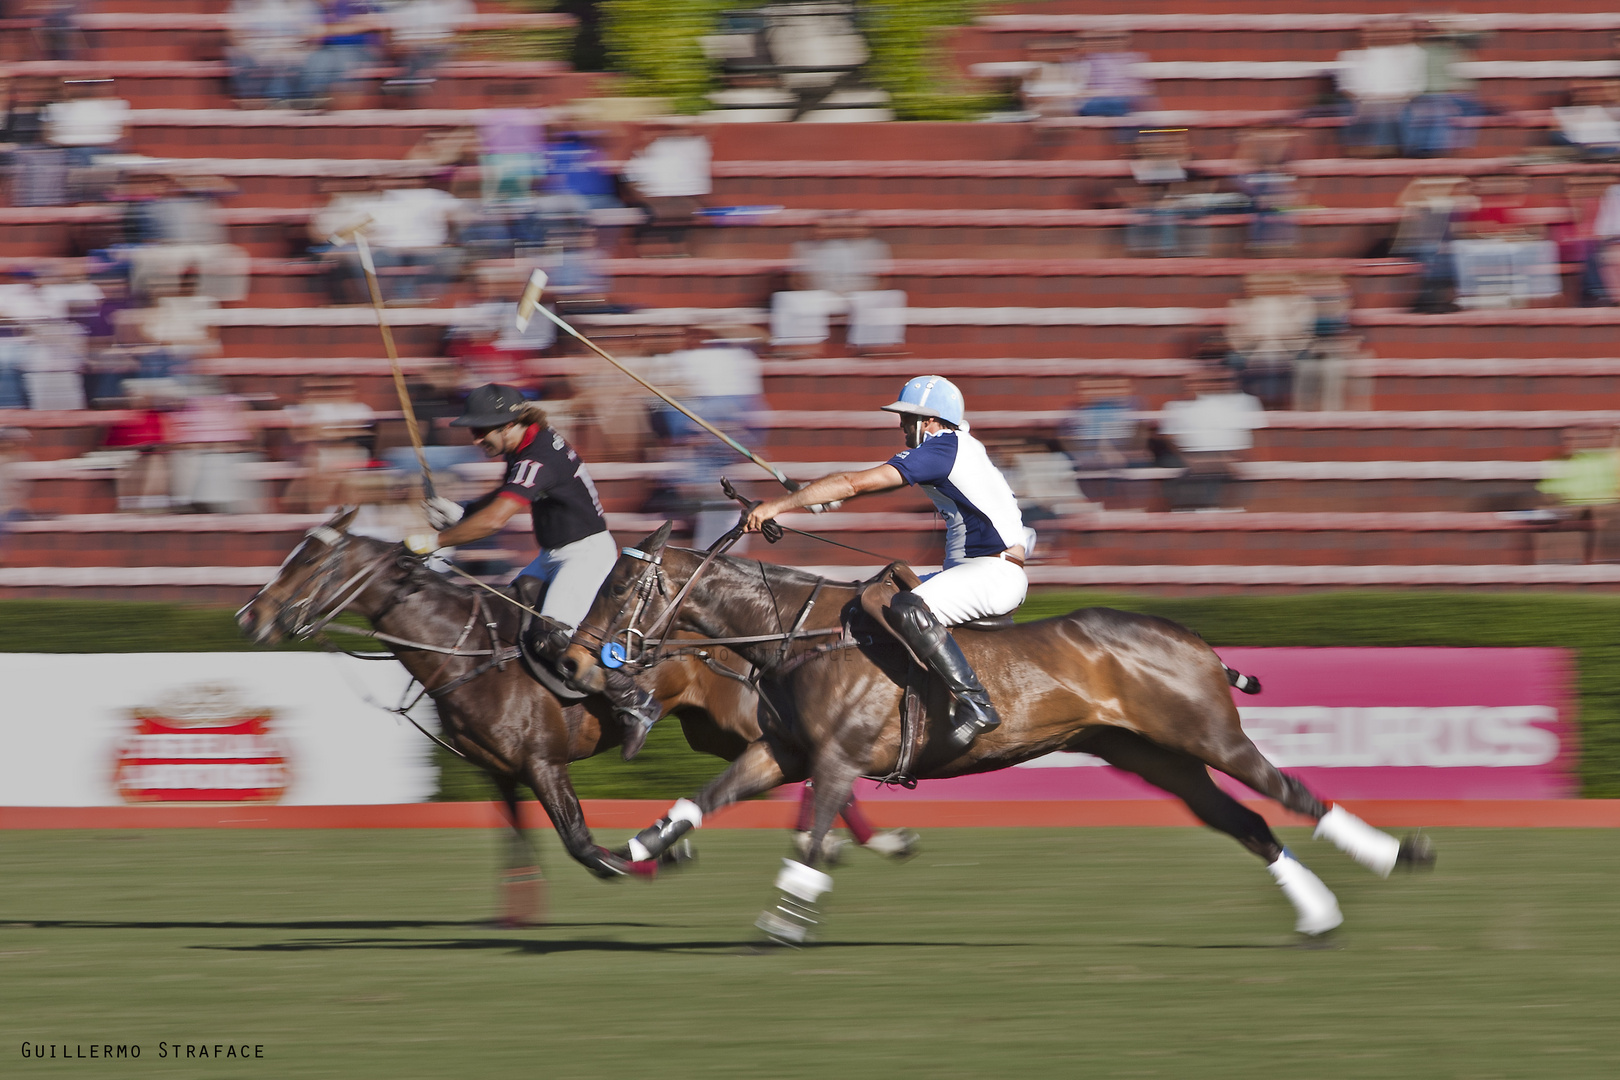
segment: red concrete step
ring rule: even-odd
[[[1429,412],[1273,412],[1265,414],[1266,426],[1254,432],[1255,444],[1247,459],[1257,461],[1541,461],[1560,455],[1564,428],[1579,426],[1620,426],[1620,411],[1606,410],[1461,412],[1440,410]],[[880,410],[884,394],[850,401],[847,412],[778,411],[756,417],[755,425],[767,432],[762,440],[767,458],[804,461],[888,458],[897,449],[893,421]],[[988,442],[1053,438],[1070,415],[1067,409],[969,411],[974,432]],[[1144,421],[1157,423],[1157,413],[1145,413]]]
[[[914,122],[844,124],[720,124],[707,129],[716,160],[987,160],[1117,159],[1129,157],[1129,146],[1115,139],[1114,127],[1139,125],[1188,127],[1195,159],[1230,159],[1241,135],[1247,131],[1293,123],[1306,133],[1293,150],[1297,158],[1337,157],[1338,118],[1300,120],[1298,107],[1252,111],[1191,110],[1150,113],[1123,120],[1073,117],[1036,123]],[[1481,119],[1478,146],[1462,157],[1499,156],[1503,147],[1515,150],[1546,140],[1542,132],[1551,122],[1546,115],[1533,113]]]
[[[1104,512],[1059,520],[1053,540],[1064,561],[1077,564],[1144,565],[1160,564],[1295,565],[1507,564],[1533,561],[1534,532],[1494,514],[1440,513],[1231,513],[1119,514]]]
[[[15,77],[68,78],[108,78],[116,80],[117,93],[137,110],[235,110],[236,106],[229,88],[229,65],[221,59],[190,60],[188,47],[177,43],[170,46],[177,55],[169,59],[152,55],[166,50],[144,46],[92,49],[90,55],[102,58],[71,61],[34,61],[10,64],[4,69]],[[437,83],[412,103],[417,107],[457,109],[542,107],[603,93],[604,77],[593,73],[580,73],[557,61],[452,61],[437,70]],[[377,66],[361,69],[340,100],[342,109],[383,109],[395,104],[380,89],[383,81],[397,74],[398,68]],[[117,59],[116,53],[139,55],[147,59]]]

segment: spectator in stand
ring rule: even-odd
[[[305,475],[289,487],[287,499],[295,509],[315,514],[354,501],[356,475],[369,464],[375,441],[375,412],[358,398],[352,379],[319,379],[306,382],[302,402],[287,408],[290,419],[295,419],[294,440],[299,444]]]
[[[1459,238],[1452,243],[1457,282],[1457,305],[1464,307],[1490,307],[1521,306],[1532,301],[1559,296],[1562,290],[1556,245],[1545,238],[1543,228],[1529,219],[1527,208],[1528,181],[1517,173],[1481,177],[1473,183],[1478,205],[1459,216],[1457,223]]]
[[[1572,174],[1564,177],[1563,186],[1564,202],[1569,212],[1568,220],[1552,227],[1548,234],[1557,244],[1560,265],[1572,264],[1581,267],[1576,303],[1580,306],[1604,306],[1610,303],[1610,294],[1604,280],[1605,260],[1605,239],[1599,237],[1597,230],[1611,178],[1586,174]],[[1605,222],[1605,228],[1620,229],[1620,216],[1611,211],[1610,220]]]
[[[31,517],[28,507],[28,480],[25,471],[28,462],[32,460],[27,448],[32,434],[24,427],[0,427],[0,541],[3,541],[4,533],[11,524]]]
[[[1216,181],[1201,177],[1192,163],[1186,128],[1144,129],[1137,138],[1131,168],[1136,187],[1117,191],[1121,203],[1137,212],[1125,230],[1125,247],[1130,255],[1160,257],[1208,255],[1209,241],[1207,230],[1198,223],[1203,216],[1223,208],[1237,210],[1247,197],[1234,193],[1216,193]]]
[[[1575,83],[1571,93],[1571,104],[1551,110],[1559,128],[1551,136],[1554,146],[1572,152],[1577,159],[1587,161],[1612,161],[1620,156],[1620,79],[1598,79]]]
[[[746,445],[757,444],[753,415],[766,411],[760,361],[753,347],[763,336],[752,326],[715,325],[687,328],[683,349],[665,357],[664,374],[684,390],[684,402],[699,415],[706,418],[721,417],[738,426],[732,434]],[[665,406],[662,422],[683,464],[678,485],[693,512],[693,547],[705,548],[737,523],[736,504],[722,496],[719,478],[740,461],[737,454],[685,416]]]
[[[1412,23],[1403,18],[1377,19],[1362,24],[1362,49],[1340,53],[1337,59],[1338,90],[1352,112],[1341,137],[1347,154],[1360,157],[1392,156],[1399,149],[1402,119],[1408,103],[1425,91],[1428,75],[1427,59],[1422,48],[1413,41]]]
[[[65,99],[47,105],[42,114],[47,142],[63,150],[66,156],[68,196],[81,201],[100,200],[112,183],[104,168],[97,168],[97,157],[121,151],[130,103],[115,96],[112,79],[64,80]]]
[[[848,313],[847,345],[857,351],[890,348],[904,342],[906,299],[904,291],[881,288],[882,278],[890,272],[889,247],[875,236],[857,211],[830,212],[817,222],[812,240],[794,243],[790,289],[773,294],[771,314],[771,343],[780,349],[818,351],[830,336],[830,316]]]
[[[168,453],[171,440],[167,415],[174,402],[169,386],[143,380],[129,382],[129,416],[110,424],[102,445],[109,450],[126,452],[129,458],[116,474],[115,485],[118,509],[125,512],[162,513],[170,508]]]
[[[67,184],[65,151],[45,142],[45,111],[50,101],[49,82],[42,79],[10,78],[5,81],[7,88],[4,124],[0,129],[0,155],[9,179],[9,205],[21,207],[58,205],[65,201]]]
[[[1291,145],[1301,132],[1282,128],[1269,128],[1247,134],[1240,141],[1234,187],[1247,201],[1251,218],[1247,241],[1247,253],[1256,256],[1275,256],[1291,253],[1297,246],[1298,228],[1289,215],[1302,201],[1298,179],[1288,167]]]
[[[1391,247],[1392,254],[1417,262],[1421,266],[1419,288],[1411,308],[1414,313],[1440,313],[1456,310],[1453,297],[1456,280],[1451,244],[1454,237],[1454,222],[1460,215],[1470,212],[1477,204],[1468,180],[1462,177],[1420,176],[1410,182],[1396,199],[1403,215]]]
[[[473,17],[477,12],[472,0],[406,0],[390,10],[386,16],[390,51],[401,71],[383,85],[384,92],[408,98],[419,106],[421,101],[435,86],[438,69],[453,56],[456,45],[455,34],[459,24]]]
[[[1355,366],[1363,355],[1362,340],[1354,335],[1340,335],[1336,337],[1319,339],[1308,352],[1303,355],[1297,365],[1293,409],[1300,411],[1342,411],[1348,408],[1364,408],[1363,380],[1354,376]]]
[[[1475,131],[1464,120],[1484,115],[1487,111],[1478,99],[1475,80],[1461,73],[1457,65],[1467,62],[1483,36],[1460,17],[1433,16],[1419,23],[1418,38],[1425,60],[1425,80],[1422,92],[1411,101],[1402,117],[1401,144],[1405,155],[1411,157],[1445,156],[1472,145]]]
[[[1608,178],[1592,178],[1588,181],[1594,186],[1603,186],[1603,191],[1592,214],[1590,228],[1591,240],[1582,260],[1583,268],[1581,297],[1583,304],[1610,305],[1620,301],[1620,184],[1608,183]],[[1580,212],[1590,200],[1590,193],[1586,191],[1579,205],[1572,194],[1570,199],[1577,224],[1582,219]],[[1571,177],[1570,183],[1577,183],[1576,178]]]
[[[1547,476],[1536,488],[1557,520],[1573,524],[1576,529],[1586,533],[1585,562],[1606,562],[1620,559],[1616,527],[1620,522],[1620,444],[1615,430],[1601,427],[1567,428],[1563,434],[1565,455],[1550,464]]]
[[[1031,67],[1020,83],[1019,92],[1025,118],[1075,116],[1084,102],[1084,81],[1078,65],[1071,60],[1072,44],[1068,39],[1054,38],[1034,41],[1027,49]]]
[[[371,0],[321,0],[321,32],[298,76],[295,104],[300,108],[318,110],[329,106],[334,95],[353,93],[355,77],[360,70],[377,64],[381,55],[379,35],[375,32],[379,7]]]
[[[1172,512],[1226,510],[1233,463],[1240,461],[1253,446],[1253,430],[1267,425],[1261,404],[1254,396],[1233,390],[1230,376],[1220,368],[1204,369],[1186,380],[1191,399],[1165,402],[1158,430],[1173,445],[1174,457],[1185,469],[1183,474],[1165,483],[1166,497]]]
[[[232,94],[240,108],[284,107],[293,103],[313,45],[323,40],[325,29],[320,5],[313,0],[232,0],[226,15],[226,58],[230,67]]]
[[[1060,444],[1067,455],[1086,495],[1100,503],[1115,503],[1124,482],[1122,471],[1145,463],[1138,415],[1141,410],[1141,401],[1132,393],[1130,379],[1093,376],[1081,379],[1077,384],[1079,404],[1060,430]]]
[[[647,215],[647,220],[637,231],[635,242],[638,250],[656,235],[665,245],[664,254],[691,255],[687,232],[712,190],[711,167],[712,150],[708,138],[692,123],[677,123],[651,138],[629,159],[624,168],[624,177],[629,191]]]
[[[375,186],[366,194],[339,192],[311,220],[310,235],[318,242],[314,248],[328,263],[333,299],[336,303],[367,303],[370,298],[357,250],[352,244],[335,249],[324,243],[330,235],[370,218],[366,233],[385,300],[413,302],[435,299],[460,268],[460,253],[452,243],[457,227],[474,216],[462,202],[446,191],[426,185],[420,177],[401,177]]]
[[[140,298],[173,294],[180,280],[188,274],[196,275],[196,293],[226,303],[246,298],[251,266],[247,251],[229,243],[218,195],[234,189],[220,177],[181,176],[156,178],[156,197],[140,201],[135,211],[142,243],[128,251],[131,290]]]
[[[1245,279],[1246,297],[1229,302],[1225,336],[1227,346],[1226,367],[1237,376],[1243,392],[1254,396],[1268,409],[1287,409],[1292,403],[1295,365],[1315,341],[1316,306],[1293,275],[1285,273],[1249,274]]]
[[[1149,59],[1144,53],[1129,51],[1129,33],[1121,30],[1092,30],[1081,37],[1081,56],[1074,64],[1075,80],[1080,84],[1083,100],[1075,114],[1082,116],[1125,117],[1144,110],[1150,105],[1151,85],[1137,68]]]
[[[254,435],[246,421],[247,407],[241,398],[204,383],[192,382],[181,407],[169,415],[169,434],[175,449],[170,453],[171,483],[171,508],[202,513],[260,513],[265,509],[261,483],[252,475],[252,467],[263,458],[252,450]]]

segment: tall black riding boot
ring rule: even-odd
[[[623,760],[631,760],[640,752],[651,728],[661,716],[661,711],[652,695],[643,690],[627,675],[621,671],[611,670],[605,673],[604,695],[612,705],[614,714],[623,724],[621,751]]]
[[[920,659],[942,678],[957,703],[952,739],[959,748],[966,749],[979,734],[997,728],[1001,721],[985,691],[955,640],[933,614],[924,601],[913,593],[901,592],[891,599],[885,610],[886,619]]]

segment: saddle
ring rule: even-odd
[[[883,615],[883,609],[897,592],[914,590],[922,581],[912,568],[904,562],[897,561],[892,563],[863,587],[859,595],[860,608],[895,640],[901,644],[916,663],[921,664],[904,641],[892,629]],[[1015,625],[1012,614],[966,621],[951,628],[981,631],[995,631],[1010,628]]]
[[[530,609],[538,609],[545,593],[547,583],[531,575],[521,575],[499,591],[525,606],[520,612],[520,627],[518,637],[520,658],[527,673],[561,701],[570,702],[582,700],[587,695],[569,687],[553,669],[552,664],[560,654],[548,641],[555,628],[545,625],[552,620],[534,615]]]
[[[905,652],[912,662],[908,665],[900,712],[901,725],[899,755],[894,770],[879,781],[914,789],[918,781],[913,774],[925,743],[930,698],[936,699],[935,706],[948,716],[952,706],[943,684],[915,654],[884,617],[883,609],[897,592],[915,589],[922,581],[909,565],[896,560],[861,589],[858,601],[860,609]],[[951,629],[966,628],[979,631],[994,631],[1014,626],[1013,616],[1007,615],[965,622]]]

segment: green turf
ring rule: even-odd
[[[1300,948],[1291,933],[1292,913],[1257,861],[1205,830],[933,830],[917,860],[896,866],[859,851],[837,873],[823,942],[805,950],[755,952],[751,921],[767,900],[784,838],[766,830],[703,833],[698,866],[654,883],[592,880],[545,837],[552,924],[510,932],[480,922],[495,909],[499,834],[472,830],[377,832],[2,832],[0,847],[0,1075],[147,1075],[376,1078],[1041,1077],[1445,1078],[1611,1077],[1620,1072],[1616,898],[1620,893],[1620,831],[1439,830],[1437,872],[1382,882],[1296,830],[1285,837],[1338,893],[1348,923],[1326,948]],[[140,1062],[25,1062],[22,1041],[59,1044],[140,1043]],[[264,1044],[264,1062],[160,1061],[158,1042]]]

